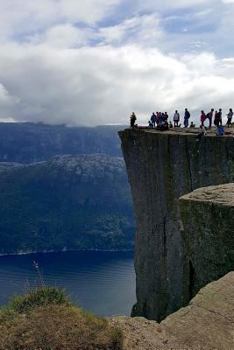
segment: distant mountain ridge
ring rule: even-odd
[[[81,154],[93,154],[100,153],[112,156],[122,156],[119,139],[117,133],[121,126],[100,126],[92,128],[90,127],[68,127],[64,125],[50,125],[39,123],[0,123],[0,162],[8,162],[29,163],[46,160],[57,155],[68,154],[74,155]]]
[[[123,159],[119,157],[100,155],[58,156],[50,160],[25,165],[12,163],[0,164],[0,254],[9,254],[27,252],[57,251],[66,250],[93,249],[108,250],[132,249],[135,226],[133,215],[131,198]]]

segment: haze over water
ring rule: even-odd
[[[35,269],[33,266],[33,261],[38,262],[46,285],[65,288],[73,302],[92,312],[102,316],[121,315],[129,315],[132,307],[135,302],[135,275],[133,263],[133,252],[65,252],[63,253],[41,254],[22,256],[14,256],[0,257],[0,304],[6,303],[13,295],[26,292],[29,288],[38,284],[38,277]]]

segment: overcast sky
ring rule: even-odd
[[[49,123],[66,123],[70,125],[93,125],[111,123],[127,123],[130,112],[135,111],[140,122],[146,122],[153,111],[162,110],[171,113],[175,108],[183,111],[184,107],[189,107],[195,120],[200,109],[234,107],[234,0],[72,0],[0,0],[0,120],[41,121]]]

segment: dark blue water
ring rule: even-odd
[[[129,252],[67,252],[63,253],[41,254],[22,256],[16,256],[0,257],[0,304],[6,303],[13,295],[26,292],[30,288],[39,284],[39,280],[37,272],[33,265],[33,260],[39,264],[46,285],[65,288],[73,302],[94,313],[105,316],[118,315],[129,315],[132,307],[135,302],[135,274],[133,264],[133,253]]]

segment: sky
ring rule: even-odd
[[[185,107],[189,108],[193,119],[197,120],[201,109],[208,110],[212,107],[216,109],[222,107],[225,111],[234,105],[234,0],[75,0],[0,0],[0,121],[26,121],[73,125],[126,124],[132,111],[136,113],[139,123],[146,123],[153,111],[167,111],[171,115],[176,108],[182,113]]]

